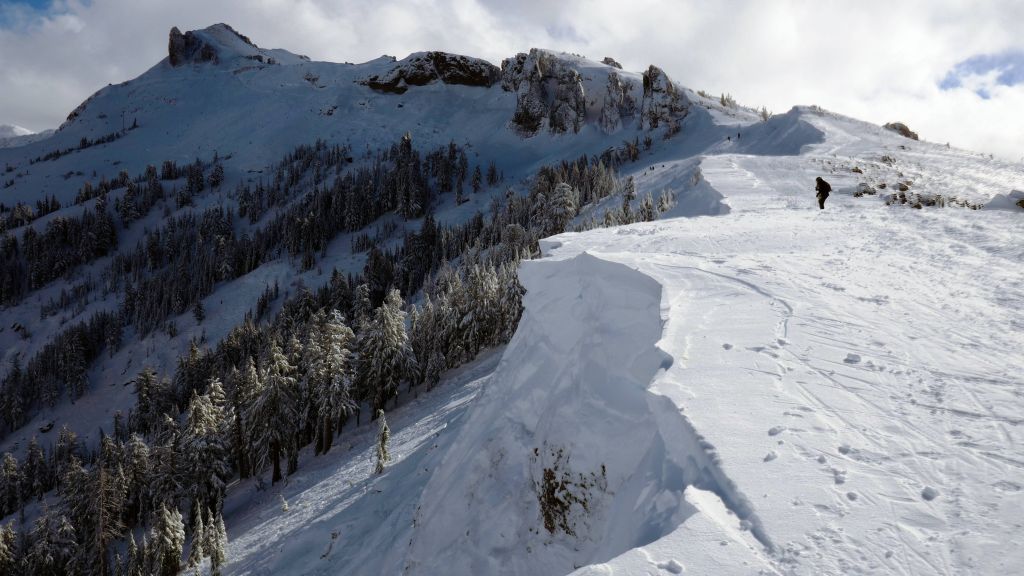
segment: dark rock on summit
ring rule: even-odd
[[[621,70],[622,68],[621,64],[617,62],[617,61],[610,57],[605,57],[602,61],[603,64],[614,67]]]
[[[908,126],[901,122],[892,122],[884,125],[883,128],[893,131],[907,138],[914,140],[919,140],[918,134],[910,130]]]
[[[209,62],[218,63],[219,59],[218,48],[208,40],[212,37],[201,34],[215,34],[225,32],[235,37],[244,44],[250,46],[254,49],[258,48],[250,39],[234,30],[230,25],[220,23],[198,32],[190,31],[182,34],[177,27],[172,27],[169,34],[168,57],[170,65],[175,67],[188,63],[202,63]]]
[[[445,84],[485,87],[489,87],[497,83],[501,74],[497,67],[484,60],[442,52],[433,51],[420,54],[415,54],[399,62],[388,72],[382,75],[373,75],[359,82],[377,91],[401,94],[408,90],[408,86],[423,86],[439,80]]]

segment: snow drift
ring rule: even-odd
[[[675,530],[699,510],[683,496],[690,485],[718,495],[728,508],[759,536],[758,522],[746,500],[716,466],[714,450],[698,435],[670,401],[647,390],[649,386],[674,360],[656,345],[662,337],[662,287],[651,278],[624,265],[584,254],[562,261],[525,262],[520,275],[527,292],[523,319],[495,374],[479,396],[471,416],[426,485],[415,524],[430,527],[414,533],[406,567],[410,573],[489,574],[557,574],[610,559],[630,549],[648,544]]]

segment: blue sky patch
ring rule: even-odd
[[[43,17],[50,16],[67,11],[68,7],[66,3],[53,0],[0,0],[0,28],[5,28],[23,31]],[[81,3],[86,6],[92,4],[90,0]]]
[[[981,54],[973,56],[955,65],[939,83],[939,88],[943,90],[950,90],[962,87],[967,78],[985,76],[995,72],[994,85],[1013,86],[1024,83],[1024,51],[1015,50],[994,54]],[[984,99],[991,98],[990,87],[975,87],[975,92]]]

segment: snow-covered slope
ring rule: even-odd
[[[543,243],[546,258],[522,265],[526,312],[501,361],[460,416],[404,442],[399,465],[379,479],[354,473],[368,497],[328,507],[320,491],[335,491],[326,480],[311,477],[289,497],[331,518],[296,528],[289,538],[274,538],[290,515],[268,510],[266,524],[244,531],[245,542],[273,539],[278,566],[295,566],[295,573],[605,574],[1005,574],[1024,566],[1024,553],[1013,546],[1024,510],[1024,437],[1021,433],[1024,320],[1019,304],[1024,298],[1024,220],[1020,211],[928,207],[920,209],[857,192],[886,182],[882,195],[902,181],[922,194],[978,200],[1024,187],[1024,169],[968,153],[905,141],[864,123],[804,107],[790,113],[819,132],[797,156],[755,156],[769,136],[722,143],[714,153],[692,159],[665,149],[636,174],[640,191],[695,179],[705,202],[712,190],[727,208],[699,216],[556,236]],[[835,191],[821,212],[813,201],[814,176],[829,178]],[[260,574],[251,545],[238,545],[242,560],[233,573]],[[415,491],[390,487],[415,469]],[[344,525],[328,556],[309,542],[327,546],[335,527]]]
[[[908,138],[809,106],[762,121],[753,110],[726,106],[671,82],[654,66],[641,75],[573,56],[537,50],[508,59],[501,70],[480,60],[429,52],[353,65],[315,62],[283,51],[264,50],[225,25],[184,34],[172,30],[168,57],[136,80],[99,90],[48,140],[0,152],[0,164],[12,166],[5,204],[55,195],[66,207],[27,226],[82,210],[69,204],[83,183],[168,160],[223,157],[226,183],[255,182],[291,147],[320,138],[361,151],[390,146],[407,132],[426,148],[456,142],[471,149],[474,163],[493,158],[518,192],[538,167],[636,142],[638,159],[619,168],[635,178],[637,194],[674,192],[673,219],[557,236],[542,242],[545,258],[522,265],[526,312],[511,344],[448,376],[441,387],[391,412],[395,460],[384,475],[371,475],[373,430],[351,430],[327,457],[304,455],[298,473],[265,491],[251,480],[232,486],[225,511],[230,539],[228,574],[751,574],[924,574],[1011,573],[1024,563],[1024,553],[1013,546],[1024,510],[1023,409],[1024,212],[1018,208],[1024,167]],[[243,277],[221,282],[204,300],[208,320],[201,326],[183,314],[178,337],[157,333],[131,340],[91,369],[92,390],[74,405],[59,402],[5,440],[4,449],[20,447],[47,421],[70,422],[84,437],[134,400],[124,381],[145,364],[168,371],[193,336],[216,342],[246,315],[267,283],[322,285],[328,276],[282,255]],[[0,313],[4,359],[39,350],[69,319],[39,319],[42,303],[73,283],[61,278]],[[458,205],[449,197],[436,208],[440,222],[461,223],[505,193],[502,185]],[[365,256],[351,253],[352,234],[332,239],[318,265],[358,271]],[[157,210],[122,233],[126,248],[167,217]],[[616,196],[584,209],[576,223],[600,220],[623,201]],[[812,198],[816,175],[831,181],[834,192],[821,212]],[[90,301],[89,311],[117,306],[118,295]],[[221,192],[196,200],[198,209],[226,200]],[[75,147],[114,132],[121,136],[101,145]],[[392,218],[399,235],[420,225]],[[52,161],[31,162],[51,151],[70,149]],[[31,325],[31,336],[16,334],[13,324]],[[76,273],[100,273],[99,263]]]

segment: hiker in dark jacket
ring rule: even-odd
[[[824,209],[824,203],[828,196],[831,190],[829,183],[820,177],[817,177],[816,182],[816,187],[817,197],[820,209]]]

